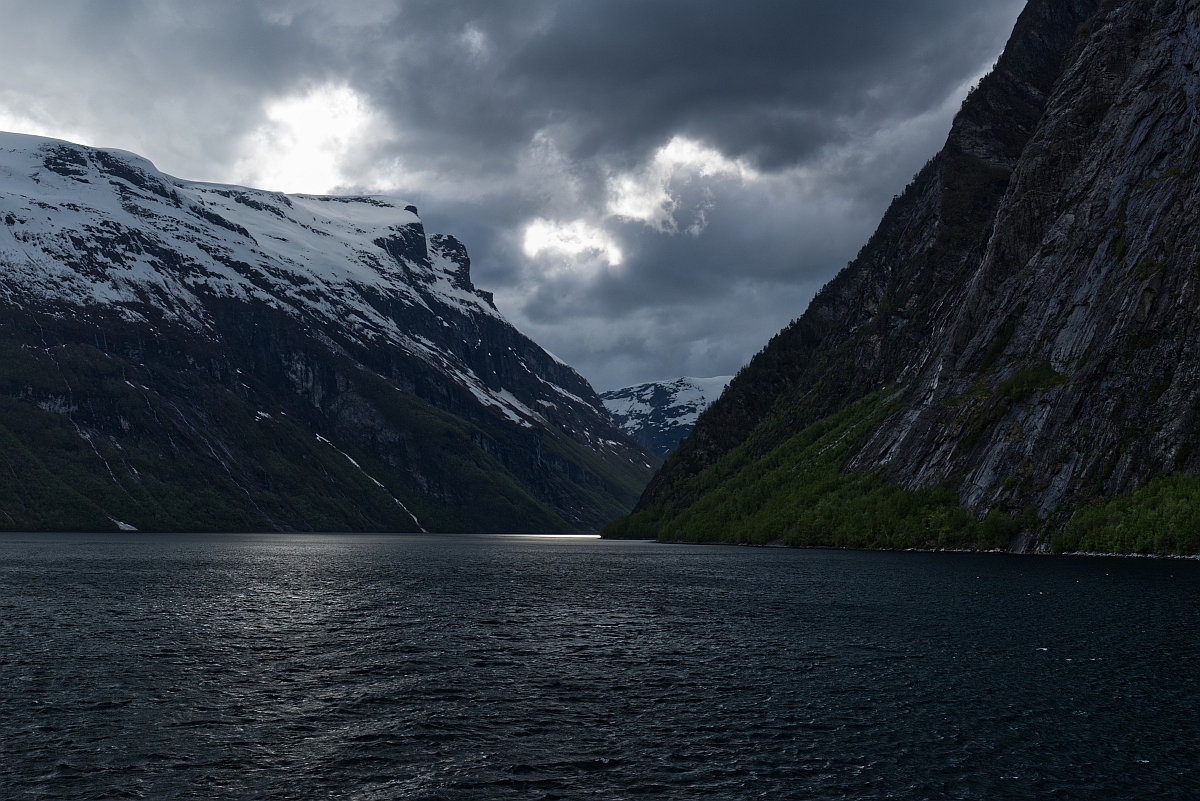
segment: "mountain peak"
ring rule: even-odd
[[[731,380],[730,375],[707,378],[684,377],[672,380],[646,383],[602,393],[601,397],[608,411],[626,433],[664,459],[691,430],[699,416],[721,393]]]
[[[471,281],[468,251],[454,236],[427,233],[414,205],[393,197],[289,194],[177,179],[134,154],[15,134],[0,134],[0,350],[13,356],[0,382],[0,436],[21,437],[12,421],[29,418],[85,447],[74,455],[26,443],[35,462],[55,464],[94,521],[121,520],[140,529],[222,527],[202,514],[198,492],[173,473],[173,460],[186,457],[215,487],[233,527],[374,529],[398,526],[468,530],[593,530],[631,504],[657,460],[614,426],[588,381],[516,330]],[[356,482],[375,500],[369,512],[350,512],[340,480]],[[184,511],[169,512],[159,492],[183,499]],[[22,513],[0,496],[0,511],[16,522]]]

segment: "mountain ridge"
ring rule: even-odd
[[[699,415],[726,387],[732,376],[719,376],[706,378],[683,377],[671,380],[645,383],[603,392],[601,396],[606,408],[624,431],[660,457],[665,458],[690,431]]]
[[[471,281],[467,249],[453,236],[427,234],[414,206],[393,198],[292,195],[173,179],[133,154],[14,134],[0,134],[0,268],[5,278],[0,307],[0,421],[17,457],[2,467],[10,478],[0,505],[10,526],[59,527],[67,524],[30,501],[46,482],[62,487],[91,527],[111,518],[138,528],[416,530],[593,530],[630,506],[657,460],[614,426],[587,381],[512,327]],[[57,433],[41,442],[37,428]]]
[[[790,538],[821,545],[821,532],[806,525],[813,512],[798,500],[802,488],[779,474],[778,493],[752,509],[735,512],[736,492],[721,490],[758,460],[827,429],[833,419],[867,397],[886,398],[834,427],[854,440],[834,474],[813,460],[811,469],[846,493],[853,475],[882,475],[896,491],[926,498],[907,511],[879,506],[856,543],[895,546],[998,543],[1013,550],[1192,550],[1200,546],[1187,531],[1196,499],[1153,489],[1160,479],[1195,473],[1197,359],[1192,348],[1195,234],[1190,200],[1197,189],[1196,143],[1200,126],[1196,4],[1159,0],[1119,3],[1030,1],[996,67],[966,99],[943,148],[888,210],[877,232],[856,259],[819,293],[803,316],[778,335],[731,383],[648,487],[632,517],[609,529],[611,534],[687,536],[686,517],[699,529],[716,514],[727,515],[731,539]],[[1170,497],[1174,511],[1147,510],[1151,498]],[[1143,513],[1144,538],[1128,521]],[[900,535],[911,517],[925,528]],[[978,528],[990,519],[994,530],[984,538]],[[792,455],[805,461],[816,454],[802,449]]]
[[[814,422],[897,375],[887,372],[893,364],[913,361],[913,342],[926,338],[938,323],[927,316],[934,303],[917,302],[927,318],[907,327],[913,333],[903,341],[888,341],[877,331],[863,330],[869,323],[882,327],[880,312],[897,301],[887,299],[894,272],[905,266],[900,278],[911,300],[952,282],[970,253],[982,250],[987,226],[1007,185],[1007,174],[1041,116],[1041,108],[1058,73],[1058,65],[1078,27],[1096,6],[1095,2],[1062,3],[1033,0],[1019,18],[1010,41],[996,67],[965,100],[943,150],[929,161],[887,210],[879,227],[857,257],[819,292],[803,315],[782,330],[735,376],[725,396],[702,414],[692,435],[681,444],[668,467],[653,478],[642,500],[649,503],[668,491],[667,485],[701,472],[748,437],[787,393],[799,393],[791,412],[799,422]],[[875,356],[875,352],[898,344],[906,351],[886,360]],[[859,362],[867,367],[861,374],[830,368],[831,359],[844,368]],[[906,264],[908,253],[917,255],[916,264]],[[804,397],[823,382],[826,387]],[[969,202],[954,203],[964,194]]]

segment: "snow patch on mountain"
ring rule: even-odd
[[[685,377],[669,381],[653,382],[601,393],[605,407],[624,431],[646,447],[665,458],[691,430],[701,412],[717,398],[732,379],[730,375],[708,378]]]
[[[141,289],[166,294],[186,308],[169,307],[184,319],[202,306],[191,297],[199,289],[233,297],[259,299],[282,308],[299,307],[328,316],[350,315],[342,320],[365,338],[394,333],[394,326],[361,297],[365,289],[393,297],[407,304],[428,307],[427,297],[477,313],[499,315],[488,299],[460,275],[463,266],[454,259],[457,240],[437,236],[428,242],[414,206],[390,197],[327,197],[283,194],[238,187],[182,181],[158,172],[149,161],[122,151],[99,150],[25,135],[0,134],[0,217],[4,217],[0,254],[8,269],[20,271],[27,287],[51,296],[68,294],[78,302],[136,303]]]
[[[123,151],[94,148],[33,136],[0,132],[0,292],[10,302],[115,308],[129,321],[150,324],[156,315],[201,333],[213,330],[204,299],[258,301],[288,313],[311,330],[331,326],[361,346],[386,340],[460,383],[483,402],[525,428],[543,422],[543,417],[504,388],[480,378],[460,356],[463,338],[455,324],[486,316],[506,323],[489,294],[472,286],[466,249],[455,237],[426,233],[415,206],[396,198],[381,196],[338,197],[291,194],[181,180],[160,172],[147,159]],[[402,321],[416,315],[429,319],[441,334],[418,335]],[[592,406],[559,386],[556,393]]]

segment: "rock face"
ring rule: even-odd
[[[153,529],[479,530],[494,531],[592,530],[631,506],[657,460],[613,425],[587,381],[517,331],[471,281],[469,256],[458,239],[426,233],[414,207],[387,197],[315,197],[179,181],[135,155],[4,133],[0,143],[0,436],[6,441],[0,526],[43,528],[128,525]]]
[[[697,418],[720,394],[731,380],[730,375],[710,378],[681,378],[671,381],[653,382],[600,393],[604,405],[623,430],[641,444],[664,459],[691,430]]]
[[[1044,523],[1041,534],[1013,539],[1012,548],[1033,547],[1091,499],[1128,493],[1160,475],[1200,469],[1200,69],[1200,3],[1190,0],[1110,2],[1030,0],[997,67],[966,100],[945,145],[898,198],[858,257],[819,293],[803,316],[774,338],[734,380],[647,489],[638,509],[686,506],[700,493],[697,477],[738,446],[764,451],[871,392],[886,391],[893,411],[856,445],[845,470],[883,470],[890,481],[908,490],[946,486],[975,514],[1035,508]]]

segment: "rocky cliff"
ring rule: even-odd
[[[594,529],[630,507],[658,460],[615,427],[586,380],[517,331],[472,282],[467,251],[454,237],[426,233],[415,207],[387,197],[315,197],[180,181],[132,154],[6,133],[0,136],[0,362],[0,528],[240,529],[553,531]]]
[[[861,254],[817,295],[808,310],[743,369],[647,489],[635,514],[612,533],[683,537],[723,514],[733,539],[822,540],[802,503],[779,499],[801,491],[786,481],[736,514],[715,501],[750,466],[788,446],[817,459],[797,440],[839,430],[840,488],[854,476],[875,476],[916,505],[876,514],[859,544],[916,545],[981,542],[1014,549],[1094,546],[1114,537],[1141,550],[1189,550],[1200,546],[1183,532],[1199,509],[1183,478],[1200,468],[1200,355],[1197,193],[1200,181],[1200,5],[1191,0],[1109,2],[1030,0],[995,70],[968,96],[943,148],[894,202]],[[1137,539],[1133,519],[1156,532]]]

